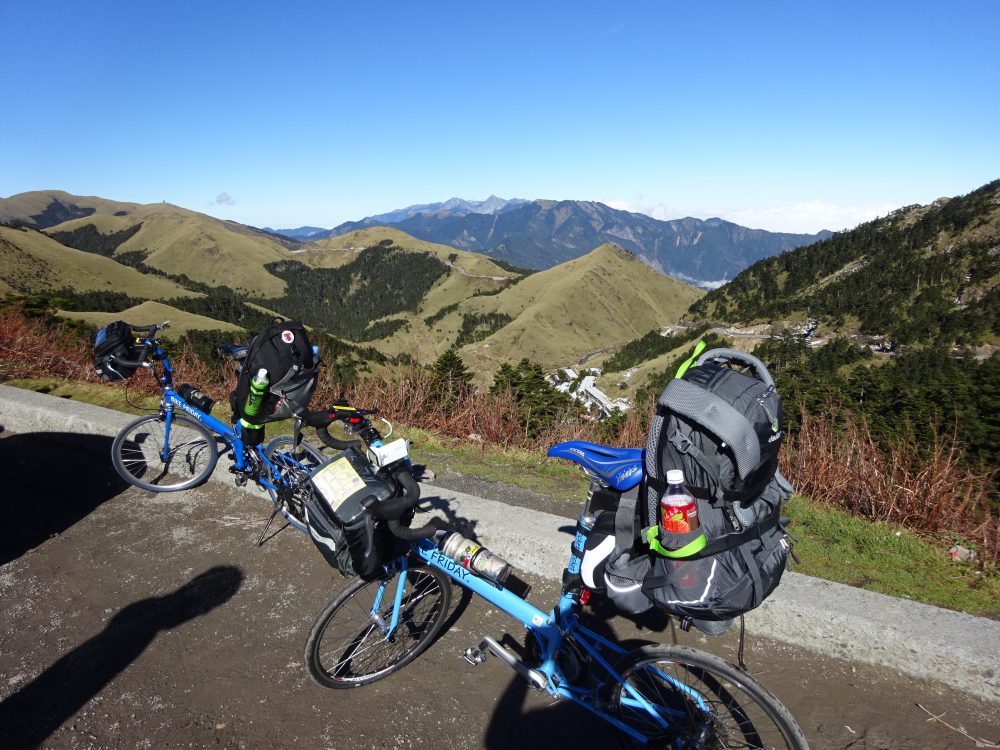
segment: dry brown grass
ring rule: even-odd
[[[81,349],[79,341],[71,337],[60,327],[49,327],[39,320],[25,317],[16,306],[0,310],[0,379],[29,378],[41,374],[69,379],[95,379],[89,351]]]
[[[911,440],[904,440],[888,448],[877,443],[866,423],[847,411],[832,411],[823,415],[812,415],[801,409],[801,429],[788,440],[783,468],[796,485],[798,492],[816,501],[847,510],[854,515],[903,527],[935,542],[960,540],[976,544],[983,559],[1000,562],[1000,521],[990,507],[990,494],[1000,476],[1000,470],[978,474],[965,466],[955,435],[936,429],[933,444],[921,451]]]

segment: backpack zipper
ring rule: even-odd
[[[775,389],[773,385],[768,387],[764,393],[755,399],[764,412],[772,429],[772,432],[777,433],[779,430],[779,425],[777,417],[767,406],[767,400],[771,395],[775,393]]]

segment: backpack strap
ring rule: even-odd
[[[615,516],[615,546],[621,550],[627,550],[632,548],[636,540],[635,519],[635,508],[639,494],[641,483],[622,493]]]

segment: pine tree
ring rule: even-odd
[[[452,347],[445,351],[435,362],[432,366],[432,389],[435,396],[438,400],[450,403],[472,391],[472,376],[464,364],[456,349]]]

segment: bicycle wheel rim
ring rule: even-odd
[[[620,671],[625,684],[636,690],[670,726],[664,728],[622,684],[616,686],[613,703],[617,717],[649,738],[648,747],[695,747],[720,750],[739,749],[787,748],[807,750],[808,746],[800,729],[786,708],[768,691],[749,676],[711,655],[683,647],[649,647],[630,654]]]
[[[337,688],[358,687],[388,676],[410,662],[428,647],[443,624],[450,604],[450,580],[436,570],[420,565],[411,565],[408,569],[397,629],[388,641],[371,614],[375,599],[381,589],[381,604],[376,611],[386,624],[391,620],[398,575],[369,582],[359,582],[338,596],[316,622],[307,643],[306,656],[311,675],[322,685]]]
[[[153,492],[179,491],[193,487],[206,480],[217,463],[216,438],[198,422],[176,412],[171,418],[168,437],[166,415],[153,415],[141,418],[128,425],[116,438],[112,446],[112,457],[115,468],[124,479],[135,486]]]
[[[309,483],[309,474],[326,459],[319,449],[301,440],[298,446],[294,446],[294,438],[288,434],[274,438],[264,449],[264,454],[275,466],[279,475],[271,477],[272,483],[278,485],[284,482],[290,482],[290,492],[279,494],[278,490],[268,487],[267,491],[272,503],[292,526],[300,531],[306,531],[305,515],[300,493],[311,493],[312,489]]]

